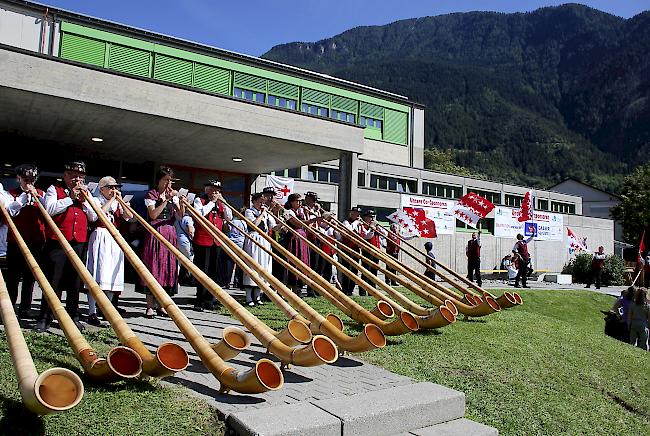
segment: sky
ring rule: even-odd
[[[521,12],[566,3],[566,1],[502,0],[481,1],[473,0],[231,0],[37,0],[41,3],[75,12],[244,54],[259,56],[278,44],[299,41],[312,42],[336,35],[348,29],[359,26],[387,24],[402,19],[479,10],[486,10],[502,12]],[[594,0],[581,3],[612,14],[628,18],[650,8],[650,0]]]

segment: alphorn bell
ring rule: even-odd
[[[66,411],[76,406],[82,399],[84,392],[84,386],[78,375],[68,369],[62,368],[50,368],[39,375],[34,364],[15,313],[2,273],[0,273],[0,314],[4,328],[9,350],[14,366],[22,401],[26,408],[37,415],[45,415],[50,413]]]
[[[388,265],[390,265],[410,280],[414,282],[418,286],[409,286],[410,290],[420,297],[436,305],[445,304],[445,300],[449,298],[453,298],[453,302],[459,312],[467,316],[483,316],[500,311],[500,305],[492,298],[487,298],[476,305],[471,301],[471,305],[465,303],[460,297],[431,279],[416,271],[402,264],[393,258],[385,254],[372,245],[355,233],[348,229],[333,217],[330,222],[341,232],[354,239],[364,251],[375,254],[380,258]]]
[[[129,206],[120,199],[120,205],[135,216],[139,223],[148,231],[163,245],[178,258],[185,268],[229,310],[231,314],[241,322],[262,344],[272,354],[279,358],[283,364],[294,364],[298,366],[314,366],[331,363],[337,360],[338,352],[335,344],[327,337],[320,335],[314,337],[312,342],[299,348],[293,348],[285,343],[283,339],[295,344],[296,338],[307,337],[311,338],[311,333],[308,326],[301,322],[296,320],[290,323],[289,329],[301,329],[297,332],[292,332],[288,329],[278,334],[247,310],[187,258]]]
[[[163,377],[170,376],[185,369],[189,363],[189,358],[186,351],[178,345],[167,341],[158,347],[154,357],[130,328],[94,279],[83,262],[72,248],[43,206],[39,203],[39,209],[49,228],[55,235],[71,263],[94,298],[122,344],[136,352],[141,362],[142,370],[148,375],[154,377]]]
[[[276,390],[282,387],[284,381],[282,373],[278,367],[269,359],[259,359],[251,369],[239,372],[225,363],[223,359],[213,350],[208,342],[191,323],[149,271],[113,224],[90,198],[87,192],[82,192],[86,199],[98,215],[98,218],[103,224],[118,244],[131,264],[159,303],[165,308],[170,318],[174,322],[190,344],[206,367],[220,382],[220,392],[226,392],[231,390],[241,393],[260,393],[271,390]]]
[[[121,346],[115,347],[109,351],[106,359],[99,357],[97,352],[91,347],[79,330],[61,303],[59,298],[34,258],[23,239],[9,214],[4,207],[0,207],[0,213],[7,225],[42,291],[43,296],[46,300],[58,322],[60,327],[74,352],[75,356],[82,366],[85,372],[93,379],[100,382],[109,382],[133,378],[140,376],[142,362],[139,356],[129,348]],[[35,202],[43,209],[37,196]]]
[[[298,316],[300,320],[308,324],[313,331],[327,335],[341,350],[353,352],[361,352],[385,346],[386,342],[385,336],[379,328],[373,324],[365,324],[363,330],[363,335],[352,338],[342,332],[342,323],[338,317],[324,317],[317,312],[289,289],[275,277],[262,268],[255,268],[256,272],[273,285],[280,295],[285,298],[302,313],[308,318],[306,319]],[[245,251],[241,249],[217,228],[190,205],[186,202],[186,208],[198,223],[202,225],[212,237],[221,241],[225,249],[227,245],[233,254],[233,259],[244,271],[248,271],[247,265],[255,265],[254,261]],[[270,288],[265,294],[289,316],[289,312],[284,307],[287,303]],[[262,249],[266,249],[249,236],[244,235]],[[316,285],[308,276],[304,276],[305,280]],[[293,268],[289,263],[283,263],[288,268]],[[230,224],[234,226],[233,221],[227,220]],[[254,280],[259,277],[251,275]],[[267,251],[273,256],[272,251]]]
[[[322,288],[313,288],[348,316],[358,322],[375,324],[382,330],[384,334],[394,336],[416,331],[418,328],[417,320],[413,315],[407,312],[401,313],[399,317],[389,323],[385,321],[361,306],[330,283],[319,275],[314,273],[310,266],[305,264],[292,253],[268,235],[262,231],[243,215],[229,205],[224,201],[234,212],[241,219],[251,228],[256,229],[261,236],[266,240],[270,242],[275,249],[289,260],[305,274],[317,282]],[[321,292],[324,288],[327,292]]]
[[[416,309],[415,316],[420,328],[424,329],[439,328],[455,322],[455,316],[452,310],[447,307],[444,302],[435,309],[427,309],[416,304],[386,284],[368,270],[362,265],[358,266],[359,271],[390,296],[399,299],[402,303],[410,305],[409,310]],[[353,276],[348,275],[351,278],[371,295],[379,301],[386,301],[399,315],[407,311],[405,308],[364,281],[355,274],[351,275]],[[309,245],[310,248],[315,251],[327,261],[339,268],[340,263],[334,259],[313,243],[290,227],[287,223],[283,223],[294,236],[299,238]],[[298,218],[296,218],[307,230],[314,234],[317,239],[333,248],[343,259],[352,264],[356,261],[350,257],[341,249],[333,244],[315,230],[308,226]],[[343,267],[343,272],[347,274],[348,268]]]

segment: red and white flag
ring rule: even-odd
[[[569,254],[579,253],[587,251],[587,247],[583,243],[571,229],[567,227],[567,238],[568,236],[567,246],[569,250]]]
[[[646,248],[645,245],[645,230],[644,228],[639,245],[638,264],[644,265],[645,263],[644,259],[643,254],[644,253]]]
[[[274,188],[276,193],[275,197],[275,201],[283,205],[287,200],[289,195],[294,192],[294,178],[289,178],[271,175],[266,176],[266,187],[270,187]]]
[[[401,210],[399,210],[387,216],[390,221],[395,222],[400,230],[400,236],[407,237],[417,237],[435,238],[437,235],[434,221],[426,217],[425,209],[406,207]]]
[[[479,219],[484,218],[496,207],[488,200],[475,193],[471,192],[462,197],[454,207],[448,212],[459,220],[476,229],[476,225]]]
[[[534,206],[533,205],[533,198],[532,191],[527,191],[522,202],[520,210],[520,215],[518,219],[519,222],[523,222],[528,221],[533,219]]]

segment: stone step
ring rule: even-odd
[[[409,431],[408,433],[403,433],[403,435],[414,436],[498,436],[498,430],[495,428],[463,418],[451,421]]]

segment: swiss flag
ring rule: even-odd
[[[533,200],[532,191],[527,191],[521,205],[520,214],[518,221],[523,222],[528,221],[533,219]]]

